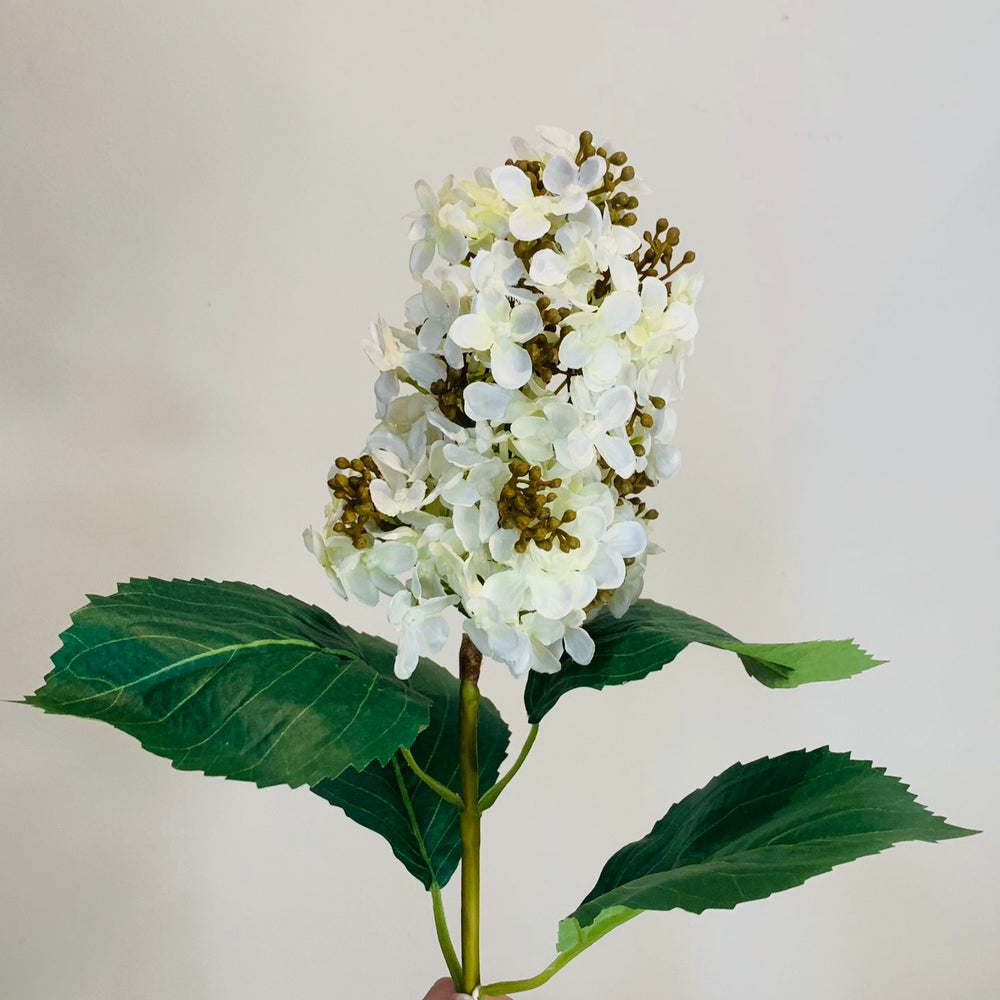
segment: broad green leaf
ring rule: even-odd
[[[743,643],[717,626],[673,608],[648,600],[639,600],[619,619],[604,611],[585,626],[595,643],[595,654],[590,664],[580,666],[565,655],[559,672],[553,674],[529,673],[524,698],[529,720],[537,724],[566,692],[580,687],[601,688],[639,679],[671,662],[689,643],[698,643],[737,653],[749,674],[768,687],[794,687],[806,683],[847,678],[886,661],[876,660],[850,640],[806,642],[769,645]]]
[[[953,826],[920,805],[902,782],[886,775],[884,770],[824,747],[735,765],[672,807],[646,837],[623,848],[609,860],[594,888],[569,918],[577,921],[582,930],[614,918],[614,906],[637,910],[681,908],[696,913],[709,909],[726,909],[797,885],[840,864],[881,851],[903,840],[936,841],[971,835],[974,831]]]
[[[170,759],[176,768],[268,785],[313,785],[352,766],[363,768],[373,759],[386,763],[400,746],[409,746],[429,720],[429,700],[393,674],[391,660],[366,658],[368,637],[340,625],[322,610],[287,596],[246,584],[148,579],[120,585],[115,596],[89,598],[90,603],[75,613],[43,686],[25,701],[48,712],[100,719],[137,738],[146,750]]]
[[[429,889],[434,882],[443,887],[453,875],[462,854],[457,808],[440,797],[414,774],[400,755],[386,766],[373,762],[361,771],[347,770],[337,778],[321,782],[312,790],[334,805],[341,807],[350,818],[384,837],[406,869]],[[459,683],[453,673],[427,659],[421,659],[409,683],[430,701],[430,723],[409,749],[418,765],[431,776],[458,794],[458,739],[457,726]],[[499,768],[506,754],[510,732],[493,704],[483,697],[480,702],[479,731],[480,792],[486,792],[497,780]],[[366,636],[365,654],[375,663],[382,659],[391,667],[394,650],[389,643]]]

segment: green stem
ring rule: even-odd
[[[516,774],[526,759],[536,739],[539,727],[537,723],[532,725],[527,738],[517,759],[505,775],[487,792],[482,797],[479,803],[480,811],[483,812],[492,806],[503,790]]]
[[[440,888],[436,882],[431,884],[431,889],[435,926],[440,947],[453,983],[457,983],[461,980],[462,968],[452,942],[443,905]]]
[[[401,746],[400,751],[406,762],[415,775],[444,800],[460,808],[463,804],[463,799],[442,783],[433,778],[418,765],[409,749]]]
[[[443,957],[454,982],[458,982],[461,975],[461,969],[448,928],[442,901],[440,888],[417,820],[398,760],[393,756],[392,763],[397,783],[421,856],[431,875],[431,882],[429,889],[431,893],[435,927]]]
[[[535,976],[527,979],[499,982],[483,985],[480,990],[480,996],[497,996],[522,992],[536,988],[544,984],[566,965],[592,944],[615,928],[643,912],[638,910],[628,910],[619,918],[609,922],[606,926],[586,937],[582,937],[575,946],[559,955],[541,972]]]
[[[462,805],[459,820],[462,847],[461,900],[462,992],[472,994],[480,982],[480,867],[481,815],[479,804],[478,723],[479,692],[478,683],[482,655],[467,635],[463,635],[460,653],[460,690],[458,731],[460,778]]]

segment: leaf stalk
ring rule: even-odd
[[[487,792],[483,795],[479,802],[480,811],[483,812],[492,806],[507,785],[517,773],[526,759],[536,739],[539,727],[537,723],[531,726],[529,733],[517,759],[505,775]]]
[[[400,748],[401,754],[414,774],[444,800],[460,808],[464,805],[462,798],[442,783],[432,777],[418,765],[409,749],[405,746]]]
[[[559,954],[544,970],[533,977],[525,979],[484,984],[479,991],[479,996],[499,996],[527,991],[538,987],[550,980],[553,976],[592,944],[621,924],[640,914],[641,910],[631,910],[622,914],[620,918],[608,922],[606,926],[581,939],[575,946]]]

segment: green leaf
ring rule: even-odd
[[[726,909],[797,885],[840,864],[881,851],[903,840],[937,841],[970,835],[976,832],[951,825],[916,802],[907,786],[881,769],[825,747],[735,765],[672,807],[645,838],[623,848],[608,861],[597,883],[572,915],[583,930],[614,918],[611,908],[667,910],[678,907],[697,914],[707,909]]]
[[[369,638],[339,624],[323,611],[292,598],[246,584],[148,579],[130,581],[109,597],[95,597],[74,615],[43,686],[25,701],[48,712],[100,719],[137,738],[147,750],[172,760],[174,767],[268,785],[312,785],[375,759],[387,763],[399,746],[410,745],[430,718],[428,697],[393,675],[391,659],[368,657]]]
[[[673,608],[648,600],[639,600],[619,619],[604,611],[585,626],[595,643],[595,654],[590,664],[580,666],[565,655],[560,671],[553,674],[529,673],[524,698],[529,720],[537,724],[566,692],[581,687],[598,689],[639,679],[669,663],[692,642],[738,653],[748,674],[769,687],[795,687],[805,683],[847,678],[886,661],[877,660],[849,640],[760,645],[743,643],[717,626]]]
[[[400,755],[386,767],[373,762],[360,772],[351,769],[314,787],[313,791],[334,805],[341,807],[350,818],[386,838],[399,861],[428,889],[435,883],[443,887],[454,873],[462,854],[457,807],[446,802],[414,773]],[[410,749],[416,763],[433,778],[459,793],[458,718],[459,681],[452,673],[428,659],[421,659],[409,683],[430,701],[430,725],[417,738]],[[485,792],[495,784],[508,747],[510,732],[493,703],[481,697],[479,721],[479,762],[481,791]],[[382,659],[391,667],[394,651],[389,643],[366,636],[365,654],[375,663]]]

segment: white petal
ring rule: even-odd
[[[420,636],[430,653],[437,653],[444,646],[449,634],[449,627],[447,621],[439,614],[425,618],[420,629]]]
[[[603,537],[608,527],[609,519],[598,507],[584,507],[577,510],[577,519],[571,523],[570,532],[582,540],[588,538]]]
[[[669,446],[661,451],[657,450],[656,455],[656,470],[660,478],[667,478],[675,474],[680,466],[680,452],[675,446]]]
[[[579,170],[579,183],[588,192],[599,185],[607,168],[605,160],[599,156],[591,156],[584,161]]]
[[[399,513],[400,507],[388,485],[383,479],[373,479],[370,485],[370,494],[373,505],[382,513],[392,517]]]
[[[559,619],[574,610],[572,591],[569,582],[552,574],[540,572],[533,575],[531,583],[531,596],[536,610],[546,618]]]
[[[536,130],[541,138],[558,152],[573,156],[578,148],[579,142],[578,138],[566,130],[555,126],[538,126]]]
[[[639,289],[639,281],[635,265],[629,260],[623,257],[613,257],[608,264],[613,284],[616,290],[636,293]],[[662,282],[657,281],[663,288]]]
[[[559,351],[559,361],[566,368],[582,368],[590,358],[592,353],[591,349],[587,344],[579,330],[572,330],[562,341]]]
[[[651,311],[655,313],[663,312],[667,307],[668,294],[664,282],[655,277],[645,279],[642,284],[641,297],[643,311]]]
[[[503,421],[508,407],[513,396],[512,392],[494,383],[476,382],[467,386],[463,393],[464,408],[468,417],[475,421],[488,421],[499,423]]]
[[[413,599],[411,594],[407,590],[402,590],[394,594],[390,601],[387,616],[391,624],[398,627],[404,623],[409,613],[413,606]]]
[[[689,340],[695,336],[698,330],[698,321],[693,307],[686,303],[679,301],[673,301],[665,313],[664,322],[678,339]]]
[[[624,582],[626,568],[622,557],[612,550],[602,546],[587,569],[588,574],[593,578],[597,588],[604,590],[615,590]]]
[[[501,529],[491,536],[489,543],[489,548],[492,558],[498,563],[505,563],[513,559],[515,552],[514,546],[520,536],[520,532],[516,529]]]
[[[635,398],[631,389],[624,385],[620,385],[612,388],[602,394],[597,405],[597,420],[601,430],[608,431],[624,426],[635,410]]]
[[[428,388],[435,382],[446,377],[446,366],[440,358],[426,353],[416,351],[407,353],[404,359],[403,368],[421,387]]]
[[[574,222],[578,222],[586,226],[592,238],[596,240],[601,235],[603,228],[603,218],[600,209],[588,200],[587,204],[574,216]]]
[[[603,459],[620,476],[627,478],[635,473],[635,454],[630,444],[624,438],[601,435],[594,442],[597,449]]]
[[[484,350],[489,348],[493,345],[494,331],[493,324],[484,316],[477,314],[470,314],[456,318],[449,330],[449,337],[460,346],[467,349]]]
[[[514,631],[515,644],[511,653],[503,659],[514,678],[520,678],[531,668],[533,661],[533,645],[527,635],[520,631]]]
[[[602,303],[599,310],[599,315],[606,330],[610,333],[621,333],[636,323],[641,313],[641,301],[639,296],[636,292],[616,291],[609,294]]]
[[[494,574],[487,579],[483,585],[482,596],[496,605],[501,620],[508,620],[514,617],[518,611],[526,589],[526,584],[523,574],[513,570],[506,570]]]
[[[468,252],[468,239],[456,229],[450,228],[439,229],[437,247],[442,257],[450,263],[456,264],[463,260]]]
[[[510,315],[511,331],[513,337],[517,342],[522,343],[540,333],[543,327],[542,319],[538,309],[534,304],[523,303],[512,308]]]
[[[376,544],[372,557],[377,563],[380,569],[392,576],[396,576],[413,568],[417,558],[417,549],[413,544],[387,540]]]
[[[642,524],[635,520],[617,522],[609,528],[603,539],[603,543],[613,548],[624,558],[632,558],[639,555],[645,550],[647,542],[646,532]]]
[[[530,665],[530,669],[540,673],[557,673],[561,666],[559,658],[553,651],[539,643],[532,643],[532,657]]]
[[[421,506],[427,491],[425,482],[419,481],[408,487],[403,491],[404,497],[402,502],[407,510],[417,509]]]
[[[347,592],[343,584],[333,569],[327,569],[327,576],[332,589],[342,598],[346,600],[348,596]]]
[[[479,549],[481,542],[479,531],[479,511],[473,506],[456,506],[453,511],[453,522],[456,533],[468,552],[474,552]]]
[[[640,248],[641,242],[639,235],[632,229],[628,227],[614,225],[611,229],[611,236],[615,250],[619,255],[627,256]]]
[[[526,174],[516,166],[510,165],[505,165],[495,168],[491,173],[491,179],[493,184],[502,197],[511,205],[520,206],[532,200],[533,194],[530,181]]]
[[[412,274],[419,277],[430,265],[433,260],[435,252],[435,241],[427,237],[414,243],[411,248],[409,266]]]
[[[379,408],[379,417],[384,415],[384,408],[398,396],[400,387],[397,375],[392,371],[385,371],[380,374],[375,383],[375,393]]]
[[[394,671],[397,677],[404,680],[409,678],[415,670],[419,657],[419,645],[416,633],[410,629],[404,629],[398,645],[394,665]]]
[[[458,369],[462,368],[463,362],[463,355],[462,350],[451,338],[447,338],[444,342],[444,347],[443,351],[446,362],[450,367]]]
[[[533,638],[544,645],[549,646],[562,639],[565,632],[565,628],[562,621],[550,619],[536,613],[522,617],[522,624]]]
[[[527,206],[517,208],[511,216],[509,222],[510,233],[518,240],[532,240],[537,239],[546,234],[550,227],[550,222],[542,210],[529,203]]]
[[[460,476],[456,476],[440,488],[440,495],[447,503],[457,509],[474,506],[479,499],[481,495],[469,482]]]
[[[306,547],[315,557],[321,561],[328,560],[325,543],[321,533],[311,528],[306,528],[303,532],[303,540]]]
[[[438,198],[426,181],[418,180],[415,184],[415,190],[418,202],[423,210],[432,215],[437,213],[439,206]]]
[[[531,280],[536,284],[549,286],[562,284],[567,279],[566,258],[550,249],[546,248],[535,253],[531,259],[530,274]]]
[[[531,414],[517,418],[511,422],[510,429],[515,438],[541,439],[547,436],[546,432],[549,428],[549,421],[544,417]]]
[[[571,462],[571,468],[582,469],[592,464],[594,456],[593,443],[583,430],[577,428],[572,430],[566,439],[566,444]]]
[[[380,595],[378,590],[373,583],[368,572],[360,563],[356,563],[351,569],[340,574],[341,579],[346,587],[354,597],[369,606],[374,606],[378,603]]]
[[[582,665],[590,664],[595,651],[595,644],[593,639],[587,631],[581,628],[571,628],[566,631],[564,638],[564,644],[566,651],[575,662]]]
[[[501,339],[493,343],[490,358],[491,371],[496,383],[505,388],[516,389],[526,384],[531,376],[532,364],[530,356],[524,348],[508,339]]]
[[[622,364],[622,357],[620,348],[617,340],[610,340],[602,344],[597,350],[593,352],[585,367],[585,383],[594,391],[601,392],[612,387],[618,382]]]
[[[547,191],[557,194],[563,194],[570,185],[577,182],[578,171],[575,164],[567,157],[563,155],[555,155],[547,164],[543,173],[542,182]]]

